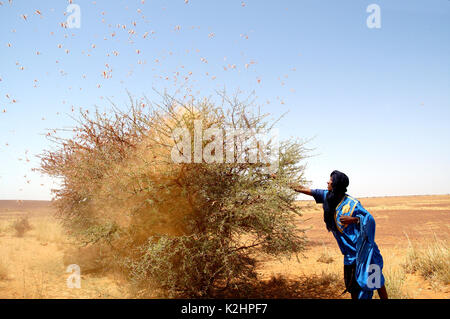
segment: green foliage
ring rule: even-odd
[[[223,240],[217,236],[207,236],[203,234],[192,236],[171,237],[165,236],[158,239],[150,238],[148,244],[141,247],[141,258],[134,262],[129,261],[128,265],[131,270],[131,276],[138,284],[147,283],[149,278],[158,283],[172,297],[180,295],[202,297],[209,295],[217,282],[224,278],[231,279],[231,278],[244,280],[250,278],[256,278],[253,267],[255,263],[242,252],[237,250],[230,250],[228,246],[223,246]]]
[[[85,244],[92,245],[107,242],[112,248],[116,262],[128,273],[132,282],[141,287],[157,286],[168,296],[209,297],[214,290],[230,286],[233,281],[255,278],[256,259],[254,253],[258,250],[274,256],[297,254],[304,247],[304,234],[295,226],[296,216],[301,213],[294,203],[296,194],[287,186],[292,183],[304,184],[304,166],[300,164],[306,153],[303,143],[293,140],[280,142],[278,169],[276,177],[268,173],[268,165],[260,161],[253,163],[228,162],[174,163],[170,154],[177,142],[172,134],[176,128],[185,127],[194,136],[194,121],[200,120],[204,129],[214,127],[227,131],[231,129],[251,130],[266,135],[274,124],[266,122],[267,115],[255,114],[248,100],[230,99],[223,94],[221,103],[214,103],[208,100],[181,102],[165,94],[162,104],[151,104],[148,100],[132,101],[126,113],[114,106],[109,115],[97,111],[91,116],[87,111],[82,112],[73,131],[74,136],[67,138],[49,136],[59,146],[56,151],[46,151],[42,156],[41,171],[51,176],[62,178],[61,188],[55,191],[55,203],[66,226]],[[235,159],[244,158],[252,151],[258,151],[256,144],[254,149],[235,149]],[[203,147],[209,142],[203,140]]]

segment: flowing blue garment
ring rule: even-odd
[[[356,278],[359,285],[365,294],[370,294],[371,299],[374,290],[380,288],[384,285],[385,279],[382,272],[383,264],[383,259],[375,242],[375,221],[372,215],[361,206],[361,210],[366,211],[355,216],[360,218],[360,234],[357,240],[356,271]]]
[[[371,299],[373,295],[373,291],[383,286],[385,280],[382,272],[383,264],[383,260],[378,247],[375,242],[375,221],[373,217],[361,204],[358,200],[346,194],[340,203],[336,206],[335,219],[337,230],[332,232],[344,257],[344,264],[349,265],[356,264],[356,279],[361,289],[358,299]],[[328,204],[326,198],[327,190],[313,189],[311,191],[316,203],[322,203],[324,207]],[[340,221],[340,216],[350,216],[359,218],[359,224],[355,224],[343,225]]]

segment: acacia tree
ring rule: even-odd
[[[108,245],[111,258],[104,260],[126,271],[131,281],[142,288],[155,287],[166,296],[209,297],[218,289],[222,289],[237,282],[256,278],[255,250],[275,256],[296,254],[304,248],[304,233],[294,225],[295,216],[301,214],[295,203],[295,193],[288,186],[291,182],[305,183],[303,161],[306,155],[305,143],[293,140],[279,142],[276,178],[268,170],[268,164],[263,161],[252,162],[237,160],[248,157],[254,151],[264,157],[260,142],[242,147],[233,146],[233,160],[174,163],[173,152],[179,141],[173,132],[180,127],[194,136],[196,123],[201,123],[204,129],[215,128],[226,132],[231,129],[239,133],[233,137],[246,141],[248,131],[269,135],[275,122],[269,123],[267,116],[256,111],[252,102],[220,94],[221,102],[217,104],[208,99],[181,102],[170,96],[164,94],[161,103],[153,104],[146,99],[134,101],[130,96],[130,104],[126,112],[113,105],[109,113],[81,111],[70,137],[48,136],[56,145],[56,149],[43,151],[40,171],[61,180],[61,188],[54,190],[54,202],[61,218],[72,234],[86,245]],[[218,137],[200,141],[202,148]],[[217,140],[226,149],[230,144]],[[192,138],[192,151],[198,142]]]

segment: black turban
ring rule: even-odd
[[[327,205],[324,205],[324,221],[326,225],[328,231],[336,230],[336,224],[334,220],[335,211],[337,206],[345,195],[347,188],[349,184],[349,178],[343,173],[339,171],[335,170],[331,173],[332,185],[332,190],[327,193],[326,197]]]

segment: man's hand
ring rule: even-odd
[[[289,183],[288,186],[295,191],[299,192],[302,188],[300,185],[292,183]]]
[[[289,182],[288,187],[289,187],[295,191],[298,192],[308,195],[312,195],[311,190],[312,189],[306,188],[298,184],[290,183]],[[272,179],[276,179],[278,177],[276,173],[273,173],[268,176]]]
[[[301,185],[291,183],[287,185],[295,191],[298,192],[308,195],[312,195],[311,190],[312,189],[302,187]]]
[[[347,216],[345,215],[340,217],[340,222],[345,225],[348,225],[353,223],[357,223],[359,222],[359,218],[355,217]]]

